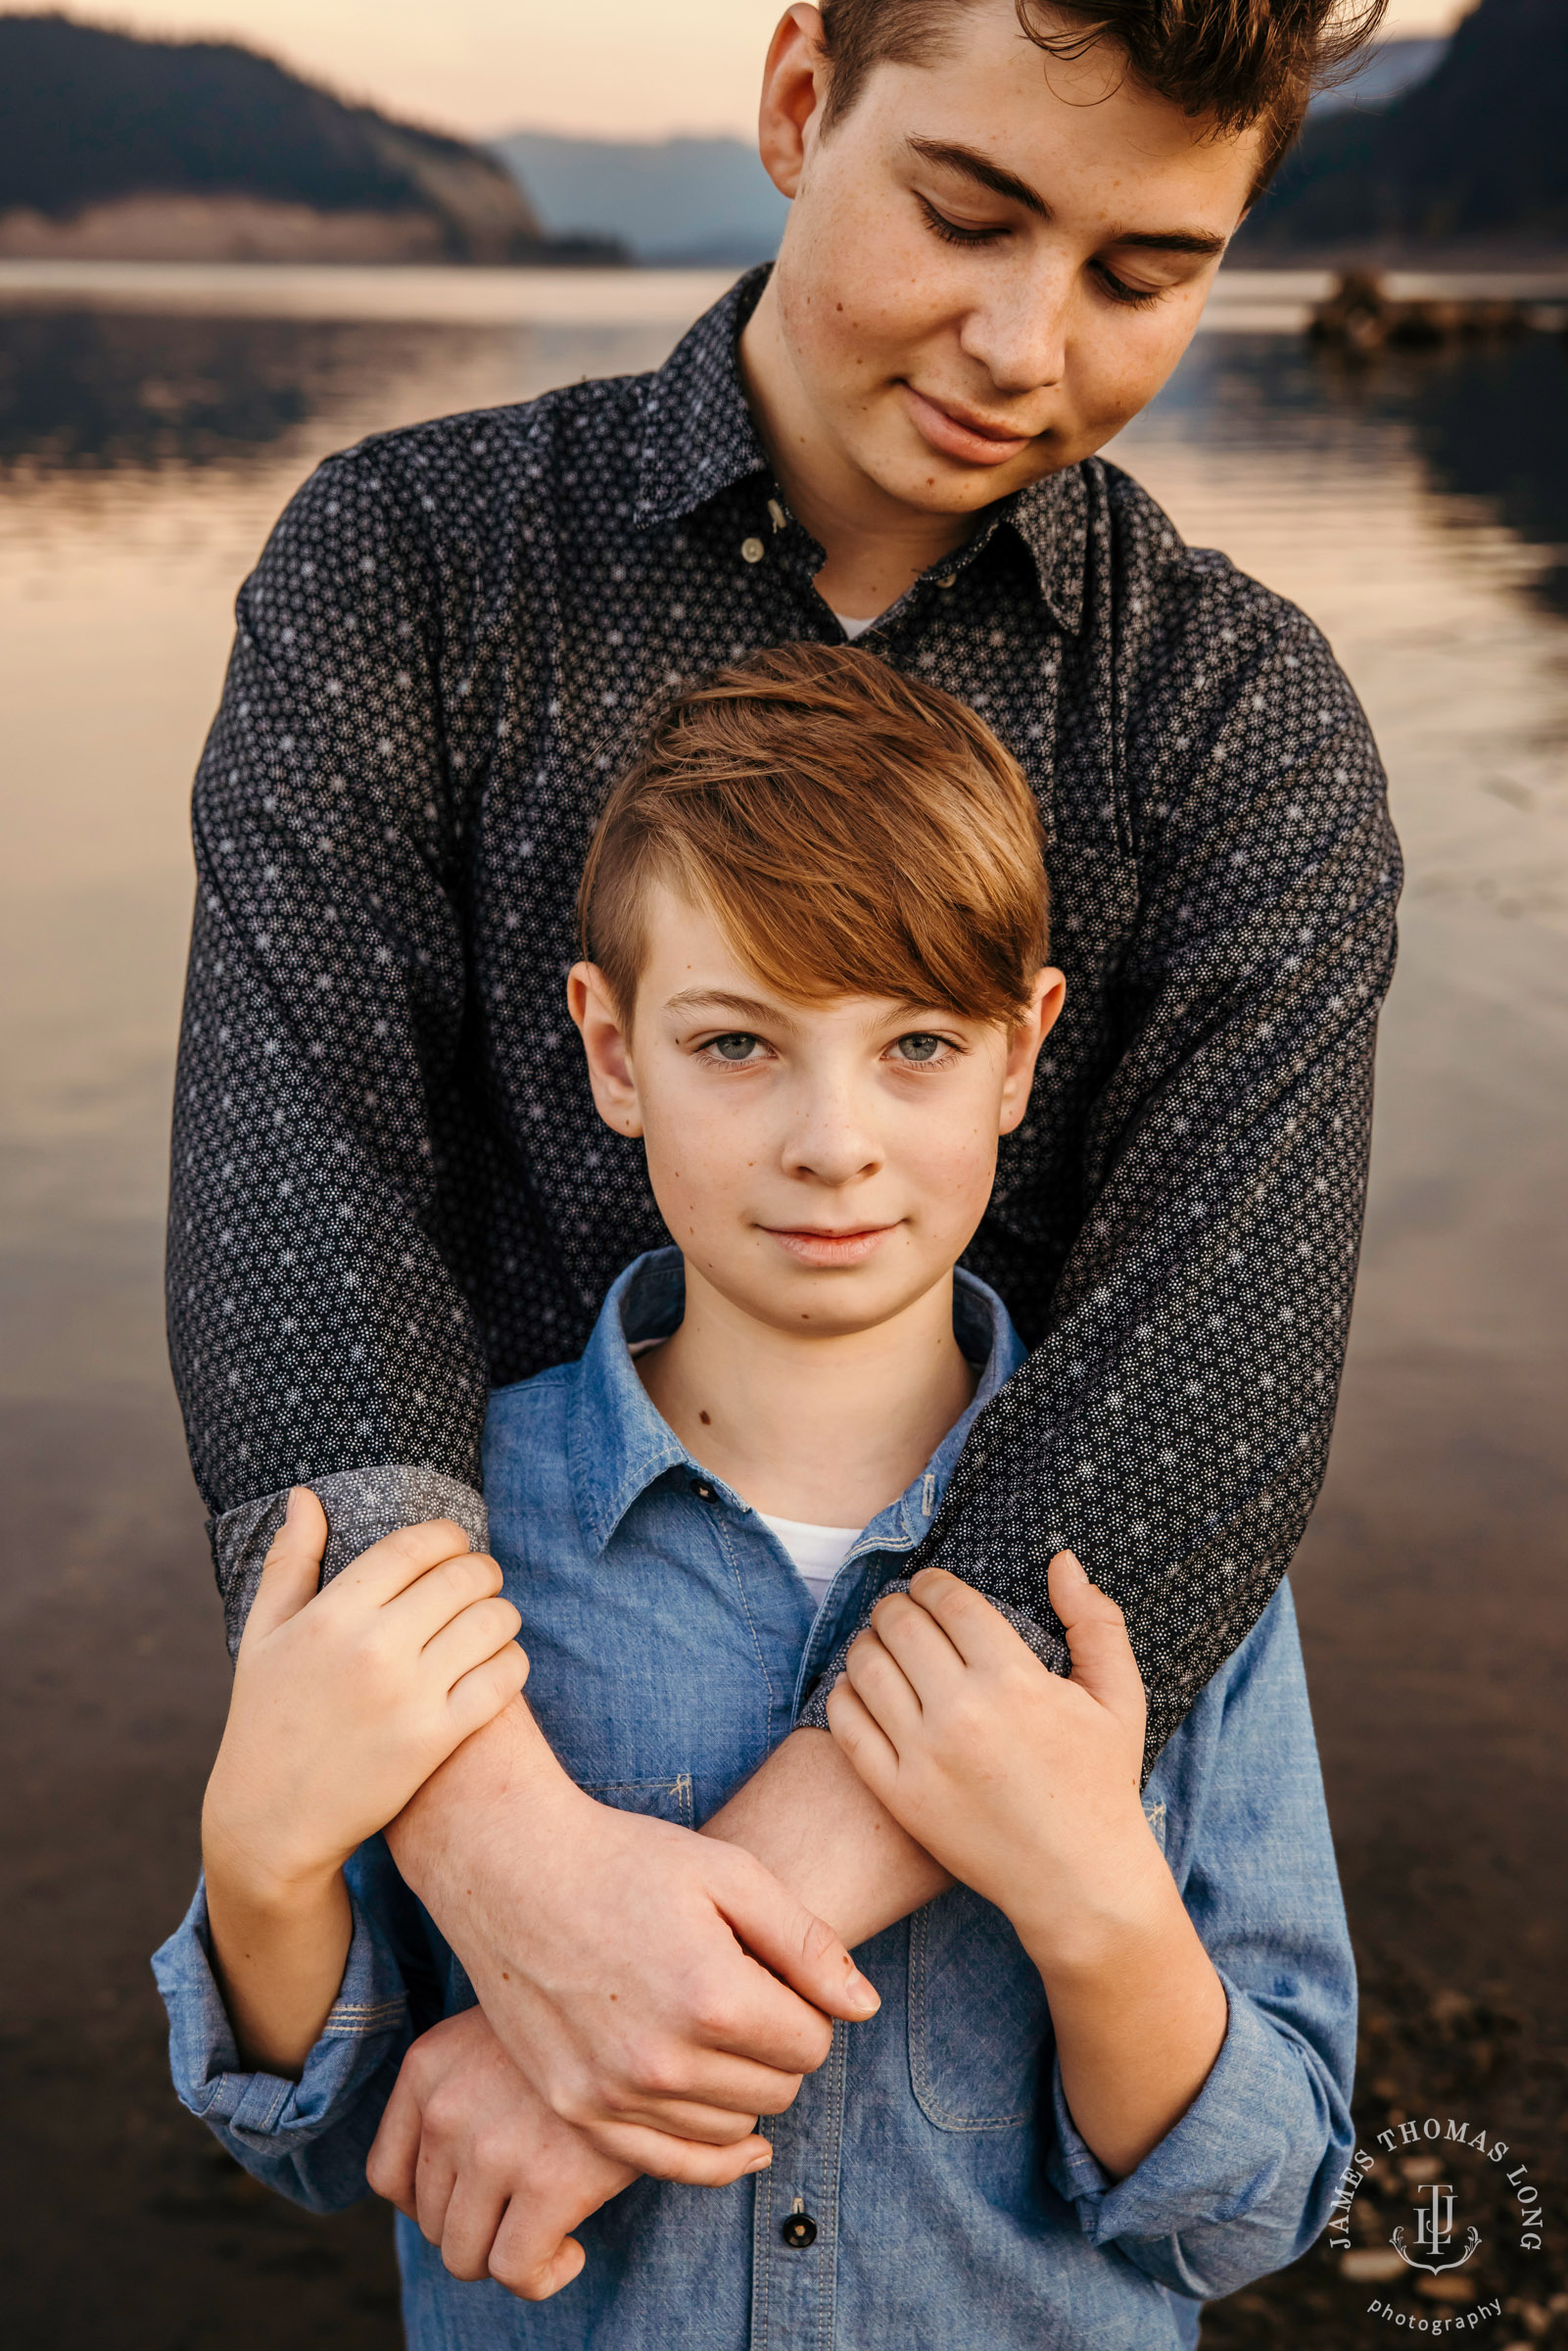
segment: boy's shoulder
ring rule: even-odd
[[[1161,1752],[1148,1783],[1148,1801],[1186,1807],[1220,1774],[1241,1783],[1260,1772],[1308,1761],[1315,1773],[1316,1752],[1298,1620],[1288,1576],[1282,1580],[1256,1624],[1215,1672]]]
[[[548,1556],[562,1563],[585,1552],[573,1463],[574,1406],[582,1366],[578,1361],[555,1366],[490,1393],[482,1440],[482,1480],[490,1520],[490,1548],[507,1569],[526,1551],[533,1559]]]
[[[1204,643],[1211,679],[1217,689],[1228,670],[1248,670],[1259,651],[1292,645],[1333,660],[1319,631],[1303,609],[1242,569],[1219,550],[1189,545],[1168,513],[1135,477],[1107,458],[1095,457],[1085,467],[1102,483],[1117,597],[1133,643],[1156,641],[1174,624]]]
[[[565,1427],[569,1419],[575,1391],[582,1373],[582,1358],[549,1367],[524,1379],[490,1390],[487,1409],[487,1431],[493,1426],[499,1429],[526,1428],[535,1436],[551,1426]]]
[[[580,469],[591,475],[603,497],[605,480],[637,474],[652,373],[590,379],[548,391],[530,401],[417,422],[367,437],[326,457],[296,493],[285,517],[309,520],[325,538],[350,537],[368,520],[446,549],[511,543],[517,519],[570,518],[581,508]]]

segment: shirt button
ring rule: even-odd
[[[781,2224],[781,2235],[787,2248],[794,2249],[806,2249],[815,2242],[818,2232],[817,2224],[813,2218],[801,2208],[790,2212]]]
[[[763,559],[765,552],[764,544],[761,538],[753,535],[746,538],[741,542],[740,551],[743,559],[749,564],[755,564]]]
[[[707,1483],[700,1480],[694,1480],[690,1489],[696,1498],[705,1502],[713,1500],[713,1488]]]

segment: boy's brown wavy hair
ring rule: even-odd
[[[1136,79],[1224,136],[1260,125],[1263,133],[1253,193],[1264,189],[1298,132],[1313,91],[1332,85],[1374,35],[1388,0],[1106,0],[1074,7],[1062,0],[1014,0],[1021,30],[1048,56],[1072,60],[1103,39],[1121,49]],[[824,120],[825,129],[850,111],[872,69],[880,62],[928,65],[950,49],[958,14],[974,0],[820,0],[832,77]]]
[[[974,1019],[1010,1023],[1022,1016],[1048,953],[1049,900],[1039,810],[1017,762],[980,719],[950,696],[852,648],[796,646],[765,650],[676,696],[656,721],[633,767],[612,790],[590,846],[577,902],[583,955],[600,968],[619,1010],[630,1019],[645,955],[645,893],[656,881],[710,912],[741,960],[784,997],[803,1002],[852,994],[893,998]]]

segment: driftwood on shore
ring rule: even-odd
[[[1368,271],[1350,271],[1341,276],[1332,293],[1313,308],[1307,331],[1312,340],[1357,356],[1369,356],[1385,348],[1434,348],[1456,342],[1496,340],[1521,334],[1540,324],[1559,322],[1542,317],[1540,303],[1511,297],[1394,297],[1380,276]]]

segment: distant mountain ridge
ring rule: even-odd
[[[502,262],[554,258],[539,218],[511,175],[480,148],[344,102],[258,53],[232,42],[143,39],[52,14],[0,17],[0,253],[102,254],[127,248],[167,258],[290,258]]]
[[[1314,119],[1352,107],[1382,110],[1429,77],[1441,62],[1449,45],[1449,36],[1401,36],[1375,42],[1357,58],[1351,72],[1312,100],[1310,112]]]
[[[737,137],[678,136],[650,142],[571,136],[526,127],[492,140],[490,150],[513,174],[552,234],[615,237],[642,264],[743,265],[774,256],[790,208],[762,168],[754,142]],[[1348,79],[1314,101],[1314,114],[1384,108],[1434,71],[1448,46],[1445,37],[1393,39],[1374,45]]]
[[[1261,261],[1308,250],[1323,254],[1432,249],[1568,248],[1568,0],[1483,0],[1459,24],[1433,72],[1377,114],[1352,108],[1312,119],[1269,196],[1238,241],[1237,259]]]
[[[656,143],[585,138],[524,128],[492,141],[490,151],[513,173],[553,234],[615,237],[643,264],[743,266],[774,256],[790,207],[766,176],[754,143],[737,138],[676,136]]]

